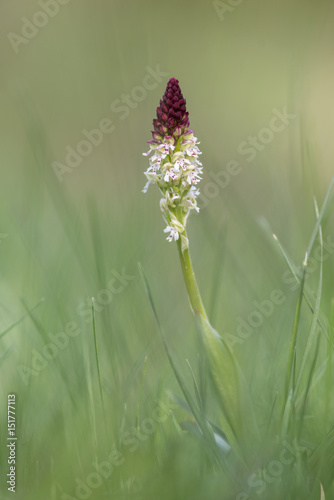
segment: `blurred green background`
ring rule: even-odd
[[[248,379],[259,417],[270,413],[276,392],[282,390],[282,367],[286,360],[297,295],[285,273],[287,269],[270,235],[274,231],[296,264],[301,265],[315,220],[313,195],[321,204],[333,173],[334,85],[334,6],[330,0],[215,2],[91,1],[30,1],[0,2],[1,126],[0,156],[2,169],[0,206],[1,314],[0,320],[1,406],[6,409],[8,392],[17,394],[17,499],[108,498],[179,499],[230,498],[219,478],[206,473],[202,447],[182,432],[179,423],[188,416],[169,401],[166,389],[179,394],[138,271],[137,262],[143,263],[162,325],[186,377],[190,374],[184,359],[197,360],[196,333],[180,271],[175,245],[166,243],[157,190],[151,186],[146,196],[142,192],[147,161],[142,152],[146,152],[156,108],[170,76],[178,78],[187,103],[191,126],[201,143],[204,174],[201,186],[200,213],[189,218],[189,234],[194,266],[211,321],[222,335],[235,335],[238,324],[254,311],[254,301],[267,300],[274,289],[283,291],[285,301],[246,339],[233,347]],[[124,461],[103,484],[78,491],[78,478],[84,481],[109,454],[114,446],[122,450]],[[329,313],[334,275],[333,218],[329,212],[323,234],[329,249],[324,268],[322,307],[325,315]],[[168,407],[167,418],[135,445],[121,448],[123,434],[150,417],[161,400]],[[1,416],[1,498],[11,498],[5,483],[7,471],[7,411]],[[94,134],[95,145],[82,145],[77,167],[66,165],[67,148],[77,149],[87,134],[102,124],[109,132]],[[103,400],[100,393],[91,315],[91,296],[96,302],[96,329]],[[279,132],[263,131],[283,109],[291,116]],[[58,335],[64,346],[44,348],[73,321],[77,324],[77,336]],[[316,288],[320,262],[316,262],[307,279],[311,291]],[[321,388],[317,387],[314,419],[323,414]],[[308,332],[311,316],[305,307],[301,332]],[[226,177],[230,161],[238,162],[238,174]],[[258,137],[252,154],[244,152],[250,137]],[[318,426],[308,429],[311,436],[322,431]],[[209,403],[213,419],[217,412],[213,402]]]

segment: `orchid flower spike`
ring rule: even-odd
[[[154,129],[152,132],[153,140],[148,141],[150,149],[144,156],[149,156],[149,166],[145,174],[147,182],[143,190],[145,194],[149,185],[154,183],[158,185],[161,193],[160,207],[167,226],[164,232],[169,233],[166,240],[171,241],[181,238],[182,250],[188,248],[188,241],[185,230],[186,221],[190,210],[200,211],[197,205],[198,190],[197,185],[201,179],[202,165],[198,158],[201,153],[197,147],[198,141],[193,131],[189,129],[189,115],[186,109],[186,101],[183,96],[177,79],[171,78],[168,83],[164,94],[157,111],[157,118],[153,120]]]

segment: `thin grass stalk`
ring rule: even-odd
[[[281,411],[281,421],[282,423],[283,415],[285,410],[291,383],[291,378],[294,358],[295,354],[297,337],[298,328],[300,319],[301,308],[303,297],[303,292],[305,280],[307,264],[307,255],[306,255],[303,263],[302,274],[300,289],[294,318],[292,331],[290,343],[289,355],[286,374],[284,390]]]

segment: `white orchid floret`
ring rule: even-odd
[[[150,184],[151,184],[151,181],[148,181],[145,185],[143,189],[142,190],[143,193],[146,193]]]
[[[144,173],[146,177],[150,183],[154,183],[156,179],[156,175],[148,170]]]
[[[167,225],[167,226],[164,230],[165,234],[166,232],[170,232],[166,239],[170,242],[173,241],[173,238],[176,242],[179,238],[179,233],[174,227]]]
[[[161,156],[157,155],[153,155],[149,160],[150,161],[150,165],[154,165],[159,166],[161,165],[162,160]]]
[[[198,146],[193,146],[195,147],[191,147],[186,150],[186,154],[189,156],[197,158],[198,155],[201,154],[201,153],[197,147]]]
[[[183,202],[182,201],[182,206],[183,206],[187,209],[193,209],[199,212],[199,207],[197,205],[196,199],[193,203],[190,199],[188,199]]]
[[[196,198],[200,193],[199,189],[197,187],[193,186],[192,186],[187,194],[188,197],[193,196],[195,200]]]
[[[168,232],[170,233],[166,239],[169,241],[175,240],[175,241],[179,239],[179,235],[184,232],[184,227],[178,220],[174,214],[170,213],[170,222],[165,229],[164,232]]]
[[[193,209],[199,212],[199,207],[197,206],[197,202],[196,198],[199,194],[199,190],[194,187],[196,186],[192,186],[188,192],[182,199],[179,205],[183,207],[187,210]]]
[[[158,155],[163,159],[167,157],[175,148],[175,146],[168,141],[166,142],[162,142],[155,150],[157,154]]]
[[[148,181],[142,192],[146,192],[150,184],[156,183],[164,196],[160,203],[161,210],[165,213],[179,206],[183,207],[182,217],[185,221],[190,210],[199,210],[196,201],[197,192],[195,187],[201,179],[202,169],[202,165],[198,160],[198,155],[201,153],[196,145],[198,143],[197,138],[193,136],[193,132],[189,131],[184,133],[177,142],[173,137],[167,136],[160,141],[153,141],[150,143],[152,155],[149,160],[150,165],[145,173]],[[172,225],[175,230],[175,224]]]
[[[201,179],[197,173],[195,172],[190,172],[187,177],[187,181],[189,185],[196,185]]]
[[[168,171],[167,169],[164,177],[164,181],[168,183],[170,179],[173,181],[176,179],[177,179],[177,175],[173,169],[169,169]]]
[[[192,164],[191,164],[190,160],[187,159],[183,157],[181,158],[176,160],[174,166],[175,169],[179,170],[180,167],[182,170],[186,170],[186,169],[191,167]]]
[[[150,176],[150,178],[158,176],[157,175],[158,170],[159,172],[159,165],[153,164],[155,165],[150,165],[150,166],[145,173],[146,177],[149,176]]]

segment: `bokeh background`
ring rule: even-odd
[[[233,346],[247,376],[259,415],[269,413],[275,394],[282,386],[281,368],[286,359],[297,293],[271,234],[275,233],[295,263],[301,265],[315,220],[313,195],[321,205],[334,171],[334,109],[333,90],[334,4],[329,0],[192,2],[114,1],[4,1],[0,3],[1,63],[0,219],[1,305],[0,331],[1,407],[6,409],[8,392],[17,394],[17,499],[98,498],[226,498],[216,477],[199,477],[200,448],[184,437],[179,423],[188,417],[174,404],[165,421],[123,453],[124,463],[115,467],[111,479],[100,486],[77,489],[94,469],[93,463],[104,461],[114,446],[119,449],[122,436],[151,416],[159,401],[171,406],[166,389],[179,394],[138,270],[138,261],[145,267],[159,317],[186,378],[190,373],[185,360],[197,361],[196,333],[179,267],[176,246],[165,241],[157,189],[152,185],[145,196],[141,191],[145,183],[146,152],[155,111],[170,76],[178,78],[187,103],[191,125],[200,141],[204,168],[200,214],[189,218],[189,236],[195,270],[211,320],[221,334],[236,335],[237,325],[256,309],[254,302],[268,299],[273,290],[281,290],[285,299],[249,336]],[[323,239],[330,242],[324,273],[322,309],[328,315],[334,278],[333,215],[327,213]],[[97,129],[102,122],[109,128],[74,166],[66,165],[67,147],[76,150],[86,131]],[[7,471],[6,410],[1,418],[1,498],[11,498],[5,484]],[[280,132],[265,133],[276,113],[285,110],[291,116]],[[95,296],[96,333],[99,361],[97,365],[90,303]],[[316,261],[307,281],[311,291],[316,288],[320,261]],[[251,161],[244,148],[254,135],[259,142]],[[226,178],[227,166],[232,160],[238,164],[238,174]],[[312,318],[305,307],[302,325],[306,332]],[[75,322],[77,336],[59,334]],[[57,333],[61,347],[45,347]]]

